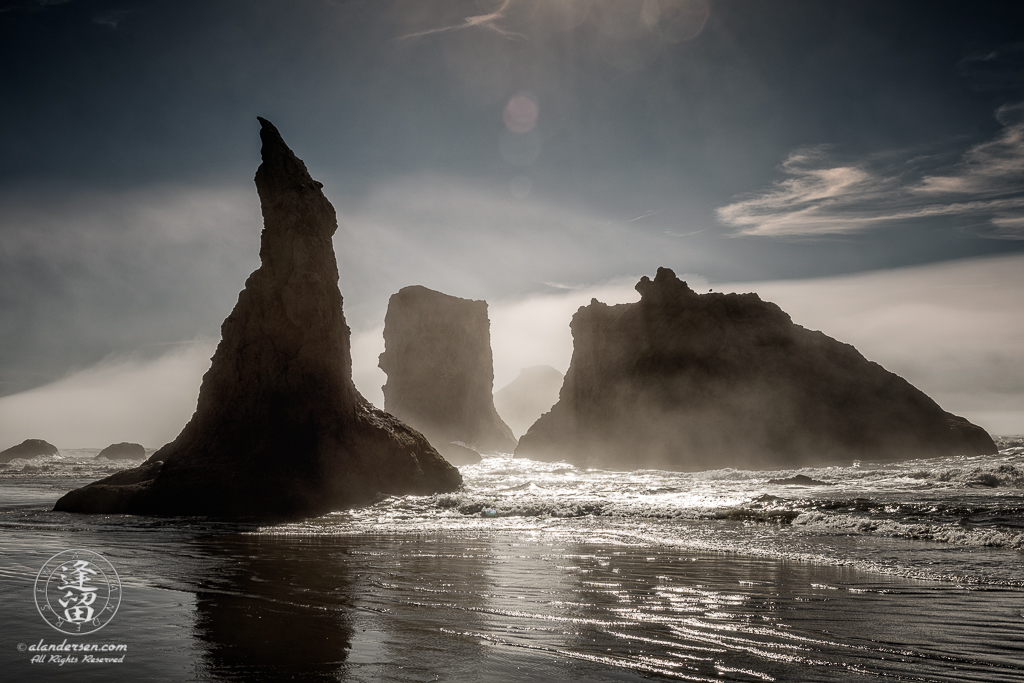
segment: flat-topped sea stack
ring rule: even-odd
[[[455,297],[420,286],[409,286],[390,297],[384,328],[385,352],[380,356],[379,366],[389,377],[383,389],[386,410],[423,432],[435,447],[457,464],[469,464],[467,460],[480,460],[452,444],[460,442],[479,452],[512,452],[517,444],[512,432],[495,411],[493,400],[493,362],[486,302]]]
[[[145,458],[145,449],[141,444],[124,442],[109,445],[97,454],[96,458],[117,459],[141,459]]]
[[[255,178],[264,220],[260,250],[261,266],[249,277],[235,307],[222,326],[222,338],[202,383],[195,413],[176,439],[155,452],[145,463],[66,494],[54,506],[58,511],[275,519],[308,516],[372,501],[380,494],[428,494],[458,489],[462,477],[418,432],[368,403],[355,389],[351,375],[350,331],[344,318],[332,237],[338,227],[334,208],[271,123],[261,118],[262,161]]]
[[[57,448],[51,444],[41,439],[27,439],[21,443],[4,450],[0,454],[0,463],[6,463],[16,459],[28,459],[50,455],[57,455],[59,452]]]
[[[580,465],[618,469],[654,468],[693,471],[729,467],[757,469],[847,463],[855,459],[886,460],[997,452],[994,442],[982,428],[945,411],[912,384],[863,357],[854,347],[794,324],[784,311],[754,294],[696,294],[669,269],[659,268],[654,280],[645,277],[635,286],[642,298],[638,303],[609,306],[594,300],[575,314],[571,324],[575,350],[557,402],[521,439],[514,455],[541,460],[566,460]]]

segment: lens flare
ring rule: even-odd
[[[534,98],[527,94],[519,94],[510,99],[503,112],[503,120],[507,128],[514,133],[526,133],[532,130],[536,125],[539,113],[538,106]]]

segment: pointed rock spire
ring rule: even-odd
[[[176,439],[156,452],[143,466],[116,474],[65,495],[56,505],[57,510],[85,512],[273,517],[307,516],[366,502],[380,494],[423,494],[453,490],[461,484],[461,475],[417,432],[365,401],[352,382],[350,332],[343,314],[338,271],[331,239],[338,226],[335,211],[300,159],[288,148],[274,125],[261,117],[262,161],[255,178],[264,220],[260,251],[261,266],[250,275],[233,311],[222,324],[222,338],[203,381],[195,414]]]

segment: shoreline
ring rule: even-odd
[[[286,674],[317,680],[419,680],[435,673],[445,680],[649,680],[649,676],[691,680],[850,680],[931,672],[924,680],[993,680],[1024,674],[1001,654],[999,644],[1018,631],[1024,591],[1013,588],[973,588],[873,574],[854,568],[731,554],[633,546],[538,533],[445,533],[309,536],[199,532],[187,535],[142,528],[116,532],[27,530],[21,543],[4,543],[5,565],[16,558],[24,570],[0,574],[0,585],[6,595],[18,595],[36,560],[66,542],[86,545],[107,557],[123,576],[125,602],[114,621],[95,636],[103,642],[128,642],[125,664],[93,667],[97,678],[78,668],[72,680],[98,680],[113,673],[156,680],[273,680]],[[3,625],[1,641],[6,670],[19,671],[12,642],[52,641],[54,635],[29,605],[16,605],[15,617]],[[23,680],[52,680],[43,668],[22,668]]]

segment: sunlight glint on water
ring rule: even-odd
[[[54,638],[28,598],[37,567],[54,551],[83,546],[107,556],[123,577],[126,602],[104,637],[130,643],[129,656],[118,674],[136,680],[209,680],[494,681],[521,680],[636,681],[655,679],[706,681],[1012,681],[1024,679],[1024,574],[1022,567],[1024,448],[1014,447],[993,456],[773,472],[722,470],[697,473],[584,471],[569,465],[492,457],[463,470],[467,487],[457,494],[383,499],[371,507],[273,527],[190,519],[49,513],[62,492],[127,465],[93,459],[96,450],[72,451],[0,469],[0,530],[4,535],[0,590],[9,597],[3,644]],[[4,671],[18,671],[18,680],[54,680],[53,670],[34,669],[10,646],[2,653]],[[58,679],[108,681],[109,670],[62,668]],[[797,473],[831,484],[811,487],[768,483]]]

